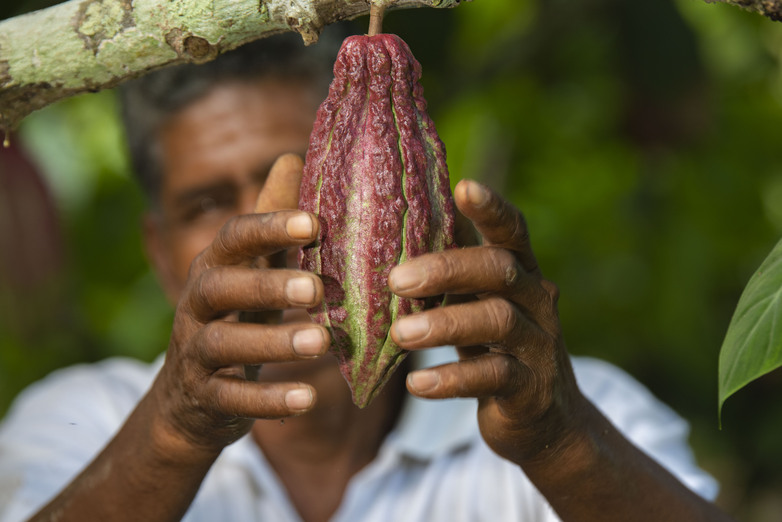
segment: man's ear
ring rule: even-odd
[[[144,215],[142,228],[144,247],[149,261],[157,277],[159,282],[172,306],[177,306],[180,290],[175,276],[170,252],[166,247],[164,226],[159,216],[153,212],[148,212]]]

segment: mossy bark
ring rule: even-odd
[[[61,4],[0,22],[0,130],[13,129],[29,113],[68,96],[113,87],[125,80],[142,75],[152,69],[183,62],[206,62],[224,52],[256,39],[284,31],[297,31],[307,44],[315,42],[322,28],[330,23],[369,14],[369,0],[71,0]],[[462,0],[376,0],[393,8],[420,7],[453,7]]]

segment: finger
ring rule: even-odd
[[[424,398],[436,399],[462,397],[474,397],[479,398],[508,396],[518,389],[522,367],[516,360],[507,355],[496,353],[489,353],[477,357],[428,369],[411,372],[407,378],[407,388],[414,395]]]
[[[447,294],[449,305],[468,302],[474,294],[484,299],[489,294],[503,297],[518,305],[527,316],[537,323],[546,317],[555,317],[558,292],[556,286],[543,280],[537,272],[530,274],[521,267],[515,255],[501,247],[477,247],[427,254],[416,257],[394,268],[389,275],[389,286],[392,291],[403,297],[419,298]]]
[[[193,270],[200,271],[219,265],[232,265],[252,262],[255,258],[268,255],[290,247],[305,245],[315,240],[318,232],[318,220],[311,214],[299,211],[288,210],[264,214],[253,214],[234,217],[225,224],[209,247],[194,261]]]
[[[522,284],[520,280],[528,274],[518,265],[515,256],[503,248],[491,247],[475,247],[427,254],[416,257],[396,267],[390,272],[388,281],[390,289],[401,297],[426,297],[443,294],[478,294],[490,292],[502,295],[510,295],[516,292]]]
[[[325,354],[329,345],[329,335],[324,327],[305,324],[267,325],[221,321],[214,321],[201,329],[195,341],[196,355],[204,367],[214,369],[235,365],[255,366],[271,362],[285,362],[312,358]]]
[[[301,414],[312,408],[316,400],[316,394],[314,388],[303,383],[273,383],[257,382],[223,376],[214,376],[208,381],[206,390],[212,407],[223,414],[230,417],[271,419]]]
[[[295,307],[301,308],[310,307],[320,303],[323,297],[323,284],[317,276],[303,271],[287,269],[264,270],[238,266],[228,266],[207,270],[194,280],[187,292],[183,305],[192,316],[203,323],[235,311],[277,310]]]
[[[482,344],[497,345],[509,338],[520,339],[532,326],[511,303],[504,299],[496,297],[473,302],[434,309],[424,312],[408,315],[394,322],[391,328],[392,339],[402,348],[411,350],[446,345],[461,346]]]
[[[255,213],[264,213],[298,208],[299,193],[303,169],[303,160],[296,154],[289,153],[281,156],[276,160],[271,169],[257,200],[255,209]]]
[[[531,248],[526,222],[520,211],[487,187],[474,181],[468,180],[461,180],[454,189],[454,199],[460,211],[472,221],[484,239],[484,244],[494,245],[512,250],[517,254],[522,265],[527,271],[532,272],[538,269],[537,262]]]
[[[284,210],[297,209],[303,165],[303,161],[298,155],[290,153],[278,157],[271,169],[256,202],[254,213],[266,213]],[[259,258],[251,264],[256,267],[293,267],[297,265],[289,263],[290,252],[295,256],[296,249],[289,249],[287,253],[283,250],[264,258]]]

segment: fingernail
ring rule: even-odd
[[[298,305],[307,305],[312,304],[315,298],[315,285],[311,278],[307,277],[297,277],[287,281],[285,288],[285,293],[286,297],[291,304]]]
[[[432,390],[438,386],[440,381],[439,375],[437,372],[428,370],[423,370],[409,373],[407,381],[411,389],[417,392],[427,392]]]
[[[403,265],[401,265],[394,268],[390,274],[390,281],[389,281],[393,291],[403,291],[412,289],[422,285],[425,280],[426,274],[420,267]]]
[[[306,239],[312,237],[313,225],[311,217],[307,214],[301,213],[303,214],[298,214],[288,219],[286,223],[286,231],[291,238],[298,239]]]
[[[472,205],[477,208],[481,208],[488,202],[489,198],[489,193],[486,188],[479,184],[474,182],[468,184],[467,189],[467,198]]]
[[[320,355],[323,347],[323,337],[320,330],[316,328],[308,328],[308,329],[297,331],[292,338],[292,344],[294,352],[299,355],[310,357]]]
[[[406,342],[419,340],[427,335],[430,327],[427,318],[422,316],[409,316],[397,321],[394,325],[397,335],[401,341]]]
[[[285,405],[292,410],[303,410],[309,408],[313,401],[311,390],[308,388],[299,388],[288,391],[285,395]]]

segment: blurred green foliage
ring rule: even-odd
[[[694,447],[701,463],[723,482],[722,505],[744,520],[780,520],[778,492],[782,484],[782,408],[778,400],[782,379],[777,371],[744,389],[724,407],[722,431],[717,428],[717,354],[742,288],[782,232],[782,25],[732,7],[695,0],[581,0],[475,0],[452,10],[416,10],[388,13],[384,28],[405,38],[423,66],[426,94],[434,120],[448,149],[453,181],[466,177],[479,178],[508,196],[526,213],[543,273],[561,287],[560,311],[571,352],[608,359],[630,372],[692,423]],[[29,117],[18,135],[34,153],[58,199],[69,256],[54,306],[44,307],[37,325],[24,333],[9,327],[0,332],[0,413],[20,388],[59,366],[120,354],[151,359],[164,349],[171,313],[145,264],[138,233],[143,201],[128,174],[111,92],[71,99]]]
[[[2,293],[9,308],[0,325],[0,410],[4,412],[11,398],[25,385],[64,365],[98,360],[109,356],[122,355],[150,360],[164,350],[172,313],[148,268],[141,246],[141,218],[144,200],[131,178],[113,92],[106,92],[73,98],[31,115],[12,139],[20,141],[48,181],[60,214],[60,232],[65,239],[65,259],[59,276],[43,282],[50,288]]]

